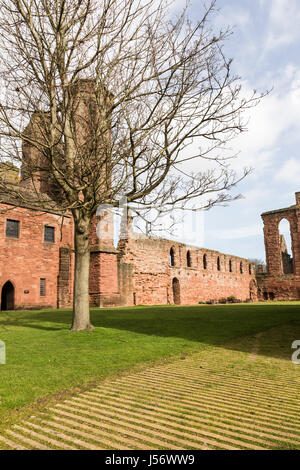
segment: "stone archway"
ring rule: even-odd
[[[173,301],[175,305],[179,305],[181,303],[180,300],[180,284],[178,279],[177,278],[173,278],[172,283],[173,297]]]
[[[13,284],[9,281],[8,281],[3,285],[1,293],[1,310],[3,311],[10,310],[14,310],[14,304],[15,290]]]

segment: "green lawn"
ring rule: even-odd
[[[92,310],[92,322],[96,328],[94,332],[70,333],[71,310],[55,310],[0,313],[0,339],[6,343],[7,353],[7,365],[0,365],[0,394],[2,401],[0,408],[0,426],[5,425],[15,418],[16,412],[21,409],[30,412],[32,404],[45,403],[51,399],[51,395],[60,393],[63,397],[63,390],[83,386],[138,365],[218,345],[223,346],[231,340],[293,322],[300,324],[300,301],[290,303],[246,304],[211,306],[202,305],[189,307],[177,306],[161,306]]]

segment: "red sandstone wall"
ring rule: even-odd
[[[112,248],[111,252],[97,251],[91,252],[90,275],[89,289],[90,299],[90,304],[93,306],[115,306],[120,305],[120,300],[118,276],[118,270],[117,251]]]
[[[122,241],[121,245],[123,252],[120,262],[121,266],[128,264],[132,265],[132,291],[123,292],[123,302],[130,305],[135,304],[174,304],[172,281],[175,277],[179,280],[180,288],[180,304],[196,304],[200,301],[205,301],[213,299],[218,299],[232,295],[242,300],[250,298],[249,286],[254,277],[254,267],[250,267],[252,274],[249,273],[249,261],[233,256],[227,255],[214,251],[193,247],[189,247],[183,244],[163,239],[150,239],[139,238],[131,239],[126,242]],[[170,250],[173,246],[175,257],[175,266],[170,268]],[[191,255],[191,267],[187,267],[187,249]],[[207,256],[207,269],[203,269],[203,256],[205,252]],[[220,272],[217,268],[217,257],[220,257]],[[229,260],[232,260],[232,272],[229,272]],[[243,262],[243,274],[240,273],[240,262]]]
[[[57,307],[57,288],[59,269],[59,247],[69,247],[73,244],[72,220],[65,216],[62,231],[62,241],[60,237],[61,219],[58,215],[5,205],[1,203],[0,234],[0,289],[9,280],[15,287],[15,308],[20,308]],[[6,219],[12,219],[20,221],[20,229],[19,238],[6,238]],[[44,242],[44,228],[47,224],[55,227],[55,243]],[[46,296],[40,296],[40,278],[46,278]],[[71,301],[72,295],[72,274],[69,285]],[[72,264],[69,271],[72,272]]]
[[[250,297],[249,286],[254,280],[254,268],[249,275],[249,264],[247,260],[213,251],[188,246],[168,240],[148,238],[130,238],[126,241],[122,240],[119,246],[119,253],[112,245],[113,230],[103,245],[95,236],[96,219],[92,223],[91,237],[90,294],[91,305],[97,306],[147,304],[174,304],[172,280],[178,278],[180,286],[180,304],[196,304],[200,301],[215,300],[233,295],[243,300]],[[56,307],[58,293],[60,297],[59,307],[71,306],[73,282],[74,256],[72,252],[73,238],[73,224],[71,218],[64,218],[62,241],[60,238],[61,219],[57,215],[33,210],[2,205],[10,210],[2,213],[0,220],[0,288],[9,280],[15,287],[15,308]],[[6,238],[5,231],[7,218],[20,221],[20,235],[18,239]],[[55,244],[44,242],[44,227],[45,223],[55,227]],[[40,297],[40,278],[46,278],[46,296]],[[175,266],[170,268],[170,247],[174,248]],[[207,269],[203,269],[203,256],[205,252],[207,256]],[[187,267],[187,249],[191,256],[191,267]],[[61,247],[71,249],[69,256],[66,250],[59,251]],[[218,256],[220,260],[220,270],[216,269]],[[243,274],[240,273],[240,262],[243,262]],[[232,263],[232,272],[229,272],[229,259]],[[69,268],[66,264],[67,259],[71,260]]]
[[[90,306],[115,306],[120,305],[119,280],[118,269],[118,253],[113,244],[114,238],[114,221],[112,212],[107,211],[95,216],[92,220],[89,239],[91,248],[90,269],[90,280],[89,284]]]
[[[281,275],[277,276],[267,275],[257,275],[258,287],[258,297],[260,301],[268,301],[272,300],[279,301],[285,301],[300,300],[300,276],[290,275]]]
[[[279,224],[282,219],[287,219],[290,223],[292,243],[293,258],[294,268],[294,272],[296,275],[300,275],[300,208],[290,209],[289,209],[270,212],[262,215],[264,223],[264,232],[267,266],[268,274],[273,275],[279,275],[283,274],[283,270],[280,243]]]
[[[267,212],[262,215],[264,223],[264,233],[266,254],[267,266],[267,274],[257,276],[258,286],[258,292],[259,300],[300,300],[300,193],[296,193],[296,205],[283,209]],[[282,219],[288,219],[290,226],[292,243],[293,263],[294,274],[284,274],[283,269],[282,256],[280,243],[279,224]]]

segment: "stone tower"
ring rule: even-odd
[[[32,144],[27,140],[23,140],[22,145],[21,186],[43,193],[48,193],[50,189],[49,178],[49,162],[42,149],[43,144],[47,145],[48,141],[49,123],[49,113],[35,112],[32,116],[30,121],[24,132],[24,136],[30,140]]]
[[[111,184],[111,177],[108,158],[111,141],[110,121],[107,115],[107,109],[113,97],[103,88],[97,88],[94,80],[88,79],[78,79],[68,90],[72,105],[71,118],[72,133],[75,145],[74,174],[77,170],[80,178],[83,174],[87,181],[91,181],[95,188],[97,184],[104,198],[106,193],[108,201]],[[114,305],[119,303],[119,292],[117,251],[114,246],[114,223],[113,212],[106,206],[103,210],[99,210],[92,221],[89,238],[91,250],[90,273],[90,296],[91,304],[96,306],[105,305]],[[45,149],[49,143],[50,114],[41,112],[33,114],[29,124],[23,133],[27,138],[23,143],[23,158],[21,172],[22,178],[21,185],[41,193],[45,193],[56,201],[62,196],[49,174],[50,163]],[[62,159],[60,168],[64,168],[63,153],[58,145],[58,152],[61,151]],[[38,141],[41,145],[35,145]],[[58,132],[58,142],[60,141]],[[28,142],[28,138],[33,143]]]

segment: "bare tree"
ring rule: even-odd
[[[89,230],[98,206],[103,203],[117,205],[119,194],[126,196],[129,203],[147,209],[154,206],[163,211],[176,207],[206,208],[234,199],[229,191],[249,170],[238,176],[230,167],[230,160],[224,156],[224,148],[231,139],[246,129],[242,117],[244,111],[256,104],[260,97],[255,93],[249,97],[242,97],[240,80],[231,73],[231,61],[225,58],[222,47],[230,34],[230,30],[215,32],[210,22],[216,6],[214,0],[203,11],[201,21],[193,22],[188,19],[186,9],[176,18],[170,19],[168,1],[162,0],[2,0],[0,14],[0,76],[2,88],[0,99],[0,130],[3,160],[22,167],[22,181],[19,186],[8,185],[0,178],[0,191],[45,210],[56,208],[73,215],[75,230],[75,257],[73,330],[91,329],[88,292],[89,274]],[[193,141],[198,143],[197,151],[192,151],[190,145]]]
[[[265,261],[261,259],[254,258],[249,260],[251,261],[251,262],[254,266],[256,274],[257,273],[259,272],[259,269],[261,269],[263,273],[264,272],[266,271],[266,263]]]

